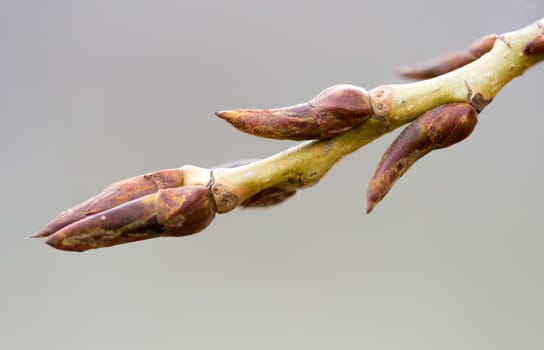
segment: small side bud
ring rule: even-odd
[[[527,44],[524,49],[524,53],[527,55],[543,54],[544,52],[544,34],[540,34],[537,36],[529,42]]]
[[[493,34],[481,38],[476,41],[468,48],[460,52],[451,54],[412,66],[408,66],[400,69],[399,74],[404,77],[416,79],[428,79],[447,73],[463,66],[477,59],[482,56],[493,48],[497,36]]]
[[[437,107],[423,114],[405,128],[389,147],[382,157],[369,184],[367,194],[367,214],[385,197],[394,184],[416,161],[435,149],[445,148],[461,141],[470,135],[477,123],[477,113],[471,105],[466,103],[452,103]]]
[[[279,204],[291,197],[296,193],[296,190],[286,191],[275,188],[269,188],[264,190],[263,190],[250,197],[241,203],[241,206],[246,207],[267,207]]]
[[[359,125],[369,118],[371,114],[371,109],[368,94],[363,88],[351,85],[342,84],[333,86],[326,89],[309,102],[289,107],[270,109],[241,109],[229,111],[216,112],[216,115],[225,120],[238,129],[250,134],[267,138],[297,140],[324,139],[330,138],[347,131]]]
[[[80,220],[88,216],[101,212],[137,198],[153,193],[160,189],[176,187],[181,186],[183,182],[183,175],[181,169],[177,168],[158,171],[139,176],[132,177],[112,184],[107,187],[99,194],[61,213],[41,231],[31,237],[45,237],[76,221]]]
[[[203,186],[184,186],[176,188],[162,189],[155,193],[135,199],[118,206],[87,217],[62,228],[50,236],[46,243],[57,249],[72,251],[82,251],[163,236],[183,236],[199,232],[210,224],[215,215],[215,205],[207,187]]]

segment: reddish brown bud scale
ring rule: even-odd
[[[330,138],[343,133],[349,130],[367,120],[371,114],[371,107],[367,92],[362,88],[351,85],[335,85],[324,90],[309,103],[315,104],[316,115],[316,119],[322,134],[321,138],[325,139]]]
[[[477,114],[475,110],[470,104],[462,103],[453,103],[440,106],[425,113],[404,129],[387,150],[382,157],[369,184],[367,195],[367,214],[371,211],[376,205],[389,191],[397,180],[419,159],[433,150],[448,147],[468,137],[477,124]]]
[[[497,36],[496,34],[491,34],[478,39],[472,43],[468,50],[468,51],[475,59],[481,57],[492,49],[496,40]]]
[[[61,213],[41,231],[32,237],[45,237],[50,235],[64,227],[87,216],[95,214],[114,207],[134,199],[156,192],[158,189],[176,187],[181,186],[183,182],[183,175],[180,169],[167,169],[123,180],[112,184],[105,188],[100,194]]]
[[[527,44],[524,49],[524,53],[527,55],[542,54],[544,53],[544,34],[540,34],[528,43]]]
[[[214,218],[216,213],[214,200],[208,188],[204,186],[183,186],[177,188],[161,190],[157,193],[157,201],[156,205],[157,221],[163,231],[163,236],[182,236],[192,234],[199,232],[208,226]]]
[[[64,227],[49,236],[46,243],[57,249],[71,251],[84,251],[90,249],[110,246],[142,239],[150,238],[151,231],[150,226],[154,226],[155,208],[153,199],[156,194],[151,194],[146,196],[123,204],[114,208],[106,210],[101,213],[89,216]],[[140,229],[146,225],[147,232],[145,235],[136,231],[131,231],[129,227],[137,227]],[[158,237],[158,231],[153,234]]]
[[[246,207],[267,207],[279,204],[283,202],[295,194],[296,190],[287,191],[275,188],[269,188],[264,190],[263,190],[250,197],[241,203],[241,206]]]
[[[447,73],[463,66],[477,59],[492,49],[496,39],[496,35],[492,34],[481,38],[476,41],[468,48],[462,51],[448,55],[416,65],[402,68],[399,72],[399,74],[405,77],[416,79],[428,79]]]
[[[46,242],[57,249],[73,251],[84,251],[90,249],[105,247],[134,241],[164,236],[183,236],[199,232],[210,224],[215,215],[215,205],[207,186],[183,186],[178,188],[162,189],[155,193],[136,199],[94,215],[89,216],[62,228],[50,236]]]
[[[477,123],[477,113],[471,105],[466,103],[452,103],[438,107],[423,115],[419,121],[422,126],[426,128],[426,133],[429,138],[434,149],[438,149],[448,147],[461,141],[468,137],[474,129]]]
[[[230,111],[215,112],[215,114],[228,122],[237,129],[252,135],[275,139],[284,139],[297,140],[316,139],[321,137],[321,132],[317,123],[312,106],[306,103],[294,106],[283,108],[258,110],[260,109],[241,109]]]
[[[241,131],[258,136],[276,139],[303,140],[316,139],[325,139],[333,137],[361,124],[371,116],[371,109],[368,94],[363,88],[351,85],[336,85],[326,89],[319,94],[310,102],[289,107],[273,109],[241,109],[230,111],[216,112],[216,115],[225,120]]]

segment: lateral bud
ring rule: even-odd
[[[419,117],[403,130],[386,151],[382,157],[369,184],[367,194],[367,214],[371,211],[385,196],[396,182],[416,161],[435,149],[445,148],[461,141],[470,135],[477,123],[477,112],[469,103],[452,103],[437,107],[425,113]]]
[[[533,39],[527,43],[524,49],[524,54],[529,55],[544,54],[544,34],[539,34]]]
[[[241,206],[246,207],[268,207],[279,204],[291,197],[296,193],[296,190],[290,190],[286,191],[272,187],[263,190],[250,197],[241,203]]]
[[[359,125],[368,119],[372,113],[368,95],[365,89],[352,85],[342,84],[327,88],[309,102],[293,106],[273,109],[240,109],[229,111],[216,112],[216,115],[225,120],[241,131],[257,136],[276,139],[298,140],[327,139],[345,132]]]
[[[482,56],[493,48],[496,38],[496,34],[492,34],[483,37],[477,40],[469,47],[465,50],[412,66],[408,66],[400,69],[399,74],[402,76],[415,79],[428,79],[447,73],[463,66],[477,59]]]

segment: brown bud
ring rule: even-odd
[[[138,198],[118,206],[87,217],[62,228],[50,236],[46,243],[58,249],[73,251],[84,251],[90,249],[105,247],[140,240],[164,236],[181,236],[196,233],[208,226],[215,216],[215,205],[207,187],[203,186],[183,186],[178,188],[162,189],[155,193]]]
[[[390,146],[382,157],[369,184],[367,195],[367,214],[371,211],[376,205],[389,191],[397,180],[419,159],[433,150],[448,147],[468,137],[477,124],[477,113],[471,105],[466,103],[452,103],[437,107],[425,113],[406,127]]]
[[[32,237],[45,237],[74,222],[89,216],[117,206],[121,204],[132,200],[155,192],[159,189],[175,187],[181,186],[183,182],[183,175],[180,169],[168,169],[126,179],[112,184],[107,187],[99,194],[61,213],[41,231]]]
[[[524,49],[524,53],[527,55],[541,54],[544,53],[544,34],[540,34],[537,36],[529,42],[527,44]]]
[[[405,77],[416,79],[428,79],[447,73],[463,66],[479,58],[492,49],[497,36],[493,34],[481,38],[476,41],[468,48],[462,51],[448,55],[416,65],[402,68],[399,72],[399,74]]]
[[[267,207],[279,204],[283,202],[295,194],[296,190],[285,191],[280,189],[274,188],[270,188],[263,190],[250,197],[241,203],[241,206],[246,207]]]
[[[371,116],[371,108],[367,92],[361,87],[343,84],[330,87],[326,89],[309,102],[289,107],[273,109],[241,109],[230,111],[216,112],[216,115],[225,120],[241,131],[258,136],[276,139],[303,140],[314,139],[327,139],[345,132],[362,123]]]
[[[177,188],[160,190],[157,194],[157,201],[156,206],[157,216],[157,220],[163,231],[163,236],[183,236],[199,232],[208,226],[215,217],[216,211],[214,200],[208,188],[204,186],[183,186]]]
[[[367,91],[360,87],[344,84],[342,85],[337,85],[327,88],[314,98],[313,102],[316,107],[316,120],[322,132],[322,138],[324,139],[336,136],[349,130],[367,120],[371,114],[371,109]]]

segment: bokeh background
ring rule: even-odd
[[[113,181],[155,170],[188,164],[211,166],[235,159],[266,157],[295,144],[255,138],[238,132],[212,114],[217,110],[244,107],[275,107],[303,102],[334,83],[351,83],[369,88],[386,83],[404,82],[394,74],[397,68],[461,48],[483,35],[517,29],[544,16],[544,5],[540,0],[494,1],[267,1],[22,1],[2,1],[0,19],[0,149],[1,155],[0,348],[5,349],[434,349],[544,349],[544,238],[542,226],[543,170],[542,154],[542,89],[544,66],[538,66],[508,85],[482,115],[477,130],[468,140],[452,148],[434,153],[414,166],[370,216],[364,214],[365,189],[380,156],[398,132],[386,136],[342,161],[317,186],[303,191],[283,205],[267,210],[240,210],[220,217],[204,232],[190,237],[151,240],[78,254],[57,251],[29,237],[61,211],[93,195]]]

